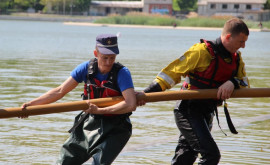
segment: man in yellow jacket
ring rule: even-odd
[[[180,131],[179,141],[175,151],[175,155],[172,160],[172,165],[193,165],[199,152],[201,156],[199,163],[201,165],[214,165],[218,164],[221,156],[218,147],[210,133],[215,112],[217,115],[217,107],[224,100],[228,99],[235,88],[249,87],[249,83],[246,75],[244,63],[242,59],[241,54],[238,50],[240,48],[244,48],[249,34],[249,30],[247,26],[241,19],[234,18],[227,21],[224,26],[221,36],[214,41],[201,40],[201,42],[194,45],[179,58],[172,62],[159,73],[158,74],[153,82],[144,91],[145,93],[163,91],[172,88],[175,84],[180,83],[181,77],[185,77],[182,87],[183,90],[218,88],[217,99],[197,100],[178,100],[174,112],[176,124]],[[238,133],[230,122],[228,124],[232,133]]]

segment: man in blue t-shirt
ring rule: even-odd
[[[68,165],[81,165],[92,157],[93,159],[93,165],[107,165],[111,164],[127,143],[132,133],[132,126],[129,117],[136,108],[136,99],[131,75],[128,69],[119,63],[115,62],[116,57],[119,52],[117,40],[117,36],[109,34],[103,34],[96,37],[96,48],[94,51],[95,58],[92,59],[79,65],[71,72],[71,76],[62,84],[39,97],[29,102],[22,105],[22,109],[28,106],[52,103],[60,99],[76,87],[79,83],[84,82],[84,91],[82,95],[84,100],[107,97],[122,96],[125,100],[114,105],[102,108],[88,102],[89,106],[89,109],[82,111],[75,119],[74,125],[70,130],[70,136],[61,148],[61,153],[57,164]]]

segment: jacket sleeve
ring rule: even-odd
[[[248,78],[246,74],[245,65],[241,56],[241,54],[239,51],[239,64],[238,71],[236,77],[234,77],[234,80],[238,83],[238,87],[241,88],[250,88],[250,86]]]
[[[170,89],[181,81],[181,77],[184,77],[191,72],[198,71],[204,71],[208,66],[211,60],[211,56],[208,52],[206,48],[205,44],[204,44],[199,43],[194,45],[179,58],[176,59],[167,66],[161,70],[156,77],[154,81],[159,84],[162,90]]]

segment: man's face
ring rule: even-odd
[[[116,58],[116,55],[114,54],[110,55],[106,55],[102,54],[99,52],[95,50],[94,53],[98,61],[98,66],[99,70],[102,74],[106,74],[107,73],[111,70]]]
[[[226,37],[227,41],[227,44],[226,49],[231,53],[235,53],[238,49],[243,48],[245,48],[245,43],[248,39],[248,36],[243,33],[238,34],[240,35],[232,36],[229,34],[230,35]]]

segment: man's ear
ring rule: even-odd
[[[225,40],[229,40],[231,36],[231,34],[227,34],[225,38],[227,39]]]
[[[96,58],[98,54],[97,50],[94,50],[94,54]]]

